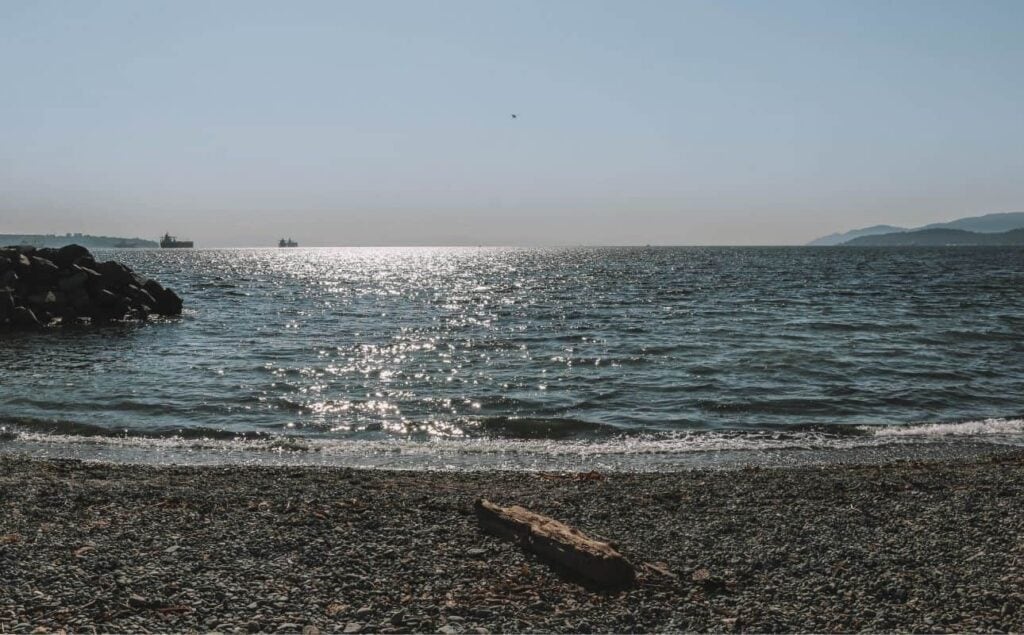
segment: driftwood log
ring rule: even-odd
[[[520,506],[502,507],[484,499],[478,499],[474,506],[477,518],[483,530],[503,538],[515,541],[525,548],[570,570],[577,574],[603,586],[618,587],[627,586],[633,583],[636,575],[633,565],[608,542],[592,538],[580,531],[554,519],[532,512]]]

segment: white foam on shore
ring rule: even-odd
[[[954,454],[958,444],[971,443],[1024,446],[1024,419],[991,419],[951,424],[925,424],[909,426],[859,426],[860,434],[835,434],[820,430],[780,431],[697,431],[658,435],[643,435],[584,441],[494,439],[364,440],[288,437],[252,439],[207,439],[83,436],[14,430],[13,438],[0,444],[0,453],[19,453],[45,457],[153,464],[209,465],[213,464],[314,465],[396,469],[457,470],[601,470],[650,471],[747,463],[788,463],[796,456],[812,454],[826,461],[829,453],[856,450],[876,451],[880,454],[906,446],[945,443]]]
[[[958,423],[940,423],[903,426],[860,428],[871,431],[878,438],[946,437],[951,436],[992,437],[1012,437],[1024,436],[1024,419],[1006,419],[993,418],[983,420]]]

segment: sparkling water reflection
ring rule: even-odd
[[[596,438],[618,433],[951,421],[1016,416],[1024,411],[1024,251],[1013,249],[894,249],[788,248],[566,249],[391,248],[387,249],[147,250],[105,253],[180,290],[188,311],[180,321],[8,337],[0,345],[0,417],[155,432],[189,429],[279,433],[360,439],[490,436],[522,438]]]

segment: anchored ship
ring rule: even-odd
[[[279,242],[278,246],[282,248],[289,247],[298,247],[298,243],[289,238],[288,239],[282,238]]]
[[[164,237],[161,238],[160,243],[160,248],[193,248],[194,244],[193,241],[185,241],[183,240],[179,241],[175,236],[171,236],[169,233],[165,233]]]

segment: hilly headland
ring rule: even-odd
[[[824,236],[808,243],[809,246],[851,245],[856,246],[932,246],[955,245],[1018,245],[1022,239],[1021,235],[1013,234],[1014,230],[1024,229],[1024,212],[1009,212],[962,218],[942,223],[935,223],[913,228],[908,228],[891,225],[878,225]]]

